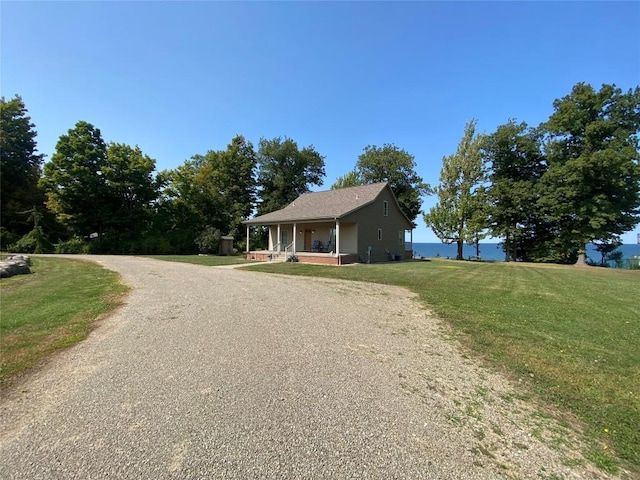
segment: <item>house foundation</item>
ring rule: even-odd
[[[360,261],[358,254],[348,253],[339,255],[307,252],[298,252],[295,255],[299,263],[303,263],[329,265],[343,265],[359,263]],[[273,262],[283,262],[288,259],[282,253],[279,255],[269,251],[251,251],[245,253],[245,259],[254,261]]]

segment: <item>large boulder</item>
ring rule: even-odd
[[[25,255],[9,255],[0,262],[0,278],[6,278],[20,274],[28,274],[32,273],[30,269],[31,261],[29,257]]]

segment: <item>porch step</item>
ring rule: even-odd
[[[270,261],[273,262],[286,262],[286,256],[282,253],[278,254],[273,255]]]

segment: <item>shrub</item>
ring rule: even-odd
[[[3,227],[0,227],[0,250],[8,249],[9,246],[15,243],[20,239],[20,235],[10,231]]]
[[[207,226],[198,236],[195,240],[200,252],[204,254],[218,253],[221,236],[221,231],[211,226]]]
[[[46,237],[42,228],[38,224],[28,233],[13,244],[7,247],[8,252],[21,253],[48,253],[52,251],[53,247]]]
[[[55,253],[62,254],[86,254],[90,253],[91,246],[88,242],[83,239],[79,237],[75,237],[71,239],[63,242],[58,243],[55,248]]]

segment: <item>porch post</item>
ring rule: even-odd
[[[411,259],[415,258],[414,257],[414,253],[413,238],[413,227],[410,231],[411,250]],[[406,252],[406,247],[405,250]],[[404,260],[404,255],[403,258]]]
[[[277,227],[277,236],[276,240],[277,250],[278,254],[280,252],[281,244],[280,246],[281,236],[281,226],[278,222]]]
[[[249,246],[250,238],[250,227],[248,224],[246,230],[247,234],[246,239],[246,253],[249,253],[250,251],[250,244]]]
[[[339,220],[336,220],[336,253],[338,256],[339,259],[340,251],[340,224]]]
[[[296,254],[296,245],[297,229],[297,225],[295,222],[293,225],[293,247],[292,254]]]

